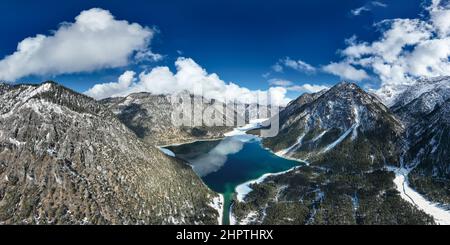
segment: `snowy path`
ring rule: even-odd
[[[427,199],[410,187],[407,179],[407,175],[409,174],[410,170],[403,168],[388,167],[388,170],[395,172],[395,177],[394,182],[398,191],[403,199],[413,204],[426,213],[432,216],[438,224],[445,225],[450,225],[450,211],[443,208],[439,206],[439,204],[428,201]]]

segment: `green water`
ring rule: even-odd
[[[185,160],[191,164],[194,170],[210,188],[216,192],[223,194],[224,198],[224,203],[223,224],[229,224],[229,214],[230,208],[235,192],[235,187],[250,180],[256,179],[267,173],[275,173],[287,170],[297,166],[299,162],[279,157],[262,147],[260,140],[256,137],[247,135],[228,137],[222,140],[214,141],[201,141],[184,145],[167,147],[178,157]]]

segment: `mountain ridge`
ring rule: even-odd
[[[393,164],[400,164],[397,156],[401,142],[396,141],[404,129],[402,123],[376,98],[365,92],[355,84],[346,82],[341,82],[321,94],[311,95],[316,99],[293,110],[287,107],[288,114],[280,112],[280,133],[276,137],[263,139],[263,145],[280,154],[310,161],[317,156],[325,154],[342,142],[347,142],[354,145],[353,140],[361,140],[361,144],[372,145],[366,150],[367,156],[373,155],[372,159],[365,159],[367,165],[371,165],[367,161],[376,162],[381,167],[386,160]],[[384,138],[375,136],[381,131]]]
[[[0,219],[0,223],[65,224],[210,224],[216,223],[219,215],[212,205],[220,197],[206,187],[186,163],[167,156],[155,147],[142,141],[110,111],[92,98],[72,91],[54,83],[47,82],[36,86],[29,85],[3,86],[0,92]]]
[[[394,185],[394,173],[388,170],[387,166],[401,167],[402,163],[401,155],[406,143],[403,139],[405,129],[401,121],[376,97],[367,93],[355,84],[344,82],[336,85],[320,95],[301,95],[299,106],[293,103],[280,113],[280,134],[272,138],[263,138],[263,144],[281,156],[307,161],[306,166],[302,166],[282,174],[269,177],[260,182],[251,185],[252,191],[245,196],[243,201],[235,200],[233,215],[238,224],[434,224],[433,218],[402,198]]]

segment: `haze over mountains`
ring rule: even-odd
[[[113,224],[217,224],[221,202],[219,196],[207,187],[185,162],[165,155],[156,147],[160,145],[186,142],[199,139],[219,138],[234,127],[179,128],[172,125],[170,120],[171,106],[169,99],[165,96],[142,93],[97,101],[52,82],[47,82],[40,85],[16,85],[0,84],[0,223]],[[310,165],[273,177],[253,186],[251,191],[242,202],[235,200],[233,213],[238,223],[301,224],[433,224],[433,217],[402,198],[394,186],[394,174],[387,167],[406,168],[412,170],[408,176],[413,187],[429,199],[446,205],[450,205],[449,119],[449,76],[431,79],[421,79],[399,96],[391,108],[386,107],[377,97],[366,92],[353,83],[342,82],[329,89],[312,94],[304,94],[291,102],[280,113],[280,132],[277,136],[263,139],[262,144],[282,156],[306,161]]]

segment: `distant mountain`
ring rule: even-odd
[[[32,85],[14,85],[0,84],[0,223],[7,224],[147,224],[210,224],[217,223],[218,213],[213,207],[217,205],[219,197],[206,187],[187,164],[163,154],[156,147],[141,140],[106,107],[93,99],[77,93],[51,82],[47,82],[38,86]]]
[[[165,95],[155,95],[143,92],[132,94],[122,98],[110,98],[99,101],[109,108],[117,115],[120,120],[132,130],[141,138],[148,142],[161,145],[184,142],[191,140],[223,137],[223,133],[231,131],[234,126],[226,126],[225,110],[215,110],[216,115],[223,118],[222,122],[224,126],[211,127],[201,126],[192,127],[190,126],[174,126],[172,122],[172,116],[173,108],[170,97]],[[202,113],[209,105],[213,108],[221,106],[224,107],[223,103],[215,102],[195,105],[201,108]],[[231,119],[233,124],[233,117]]]
[[[391,109],[402,121],[406,127],[405,133],[403,137],[406,143],[404,158],[404,163],[405,167],[413,169],[409,176],[409,180],[412,186],[431,200],[450,207],[450,144],[448,139],[450,138],[449,122],[450,76],[430,78],[419,79],[415,82],[405,87],[403,91],[393,98],[393,104]]]
[[[170,95],[159,95],[143,92],[131,94],[125,97],[108,98],[99,101],[107,107],[126,125],[139,137],[152,144],[162,145],[186,142],[194,140],[204,139],[219,138],[224,137],[224,133],[232,131],[235,127],[244,125],[251,119],[255,119],[261,117],[258,109],[260,105],[254,104],[228,104],[215,100],[207,100],[200,96],[195,96],[186,92],[186,96],[191,98],[191,108],[199,109],[193,113],[203,114],[206,110],[214,114],[214,118],[209,123],[217,121],[220,125],[209,125],[206,123],[207,117],[205,116],[201,122],[201,126],[177,126],[172,123],[172,114],[176,106],[172,104]],[[237,125],[237,123],[242,123],[242,125]]]
[[[445,204],[450,208],[450,115],[450,100],[447,100],[426,116],[419,122],[412,126],[409,131],[409,136],[410,146],[404,161],[411,166],[415,167],[409,177],[411,183],[418,191],[423,193],[434,201]]]
[[[391,109],[394,113],[400,117],[405,124],[410,125],[419,122],[425,116],[433,111],[435,107],[440,105],[450,98],[450,77],[439,77],[431,79],[420,79],[408,87],[394,99],[394,103]]]
[[[263,139],[263,145],[282,156],[307,161],[306,165],[282,174],[270,176],[259,182],[251,185],[252,191],[245,196],[242,202],[236,200],[232,210],[234,219],[238,224],[434,224],[433,218],[406,201],[402,199],[394,184],[394,174],[386,169],[387,165],[400,166],[405,142],[403,138],[404,127],[394,114],[375,97],[367,93],[353,83],[341,82],[328,90],[315,94],[305,94],[289,104],[280,114],[280,133],[275,137]]]
[[[263,139],[263,144],[279,154],[290,157],[307,160],[311,162],[320,162],[330,167],[345,168],[353,169],[357,164],[357,169],[366,169],[377,168],[387,163],[398,166],[401,143],[399,139],[404,130],[400,121],[375,97],[367,93],[352,83],[342,82],[328,90],[315,94],[305,94],[287,106],[280,114],[280,132],[276,137]],[[329,159],[334,159],[332,166],[327,163]]]

